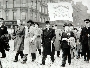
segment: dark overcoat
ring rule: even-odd
[[[9,41],[8,40],[6,36],[8,34],[7,27],[4,25],[3,24],[0,28],[0,50],[8,48],[7,47],[5,43]]]
[[[83,27],[81,33],[80,37],[80,41],[82,45],[82,51],[88,50],[89,48],[88,43],[88,39],[89,29],[88,29],[85,27]]]
[[[49,30],[45,29],[43,30],[42,37],[43,50],[43,54],[50,55],[53,51],[54,53],[55,48],[53,43],[52,48],[51,46],[51,40],[53,40],[54,42],[55,38],[55,30],[50,28]],[[52,49],[52,50],[51,51],[51,49]]]

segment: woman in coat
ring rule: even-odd
[[[57,50],[57,55],[59,58],[61,46],[60,44],[61,36],[62,35],[60,29],[57,29],[57,25],[55,25],[54,29],[55,27],[55,32],[56,38],[54,43],[55,49],[56,52]]]
[[[40,25],[37,23],[35,23],[35,33],[37,37],[36,36],[35,43],[37,44],[35,44],[38,50],[40,55],[41,55],[41,36],[42,32],[41,28],[37,27]]]
[[[15,49],[14,49],[16,52],[16,54],[14,62],[17,62],[18,61],[18,57],[19,53],[22,59],[24,55],[24,53],[23,55],[24,45],[24,40],[25,30],[24,26],[20,23],[18,24],[18,28],[16,32],[16,38],[17,36],[16,41],[17,39],[16,43],[17,42],[15,45]]]

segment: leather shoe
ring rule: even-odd
[[[89,63],[89,61],[85,61],[88,63]]]
[[[86,59],[83,60],[86,61]]]
[[[65,64],[60,65],[63,67],[65,67]]]
[[[14,62],[17,62],[19,60],[14,60]]]
[[[1,58],[6,58],[4,57],[0,57]]]
[[[69,65],[71,64],[70,62]]]
[[[44,64],[39,64],[42,65],[46,65]]]

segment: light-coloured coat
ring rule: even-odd
[[[15,49],[13,49],[17,52],[18,51],[23,51],[24,49],[24,37],[25,33],[24,35],[25,31],[24,26],[19,26],[17,31],[16,33],[16,37],[15,41],[16,39]],[[22,34],[21,35],[21,33],[22,33]]]
[[[60,42],[61,38],[61,36],[62,34],[60,29],[56,29],[55,31],[56,37],[54,44],[56,52],[57,50],[58,52],[61,48]]]
[[[36,36],[37,36],[35,40],[35,44],[37,48],[37,49],[41,49],[41,38],[42,30],[40,28],[36,28],[35,31]]]
[[[35,27],[33,26],[31,26],[29,30],[29,42],[31,50],[31,53],[36,53],[36,50],[37,48],[35,44],[35,40],[37,36],[35,32]]]
[[[30,26],[29,30],[26,26],[26,30],[25,28],[26,32],[25,30],[25,35],[24,48],[24,52],[23,50],[24,54],[26,54],[35,53],[36,51],[35,38],[36,40],[35,27],[34,26]]]
[[[30,54],[30,50],[29,37],[29,30],[27,26],[25,26],[25,33],[24,46],[24,51],[23,49],[24,54]]]

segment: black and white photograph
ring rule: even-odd
[[[90,5],[90,0],[0,0],[0,68],[90,68]]]

